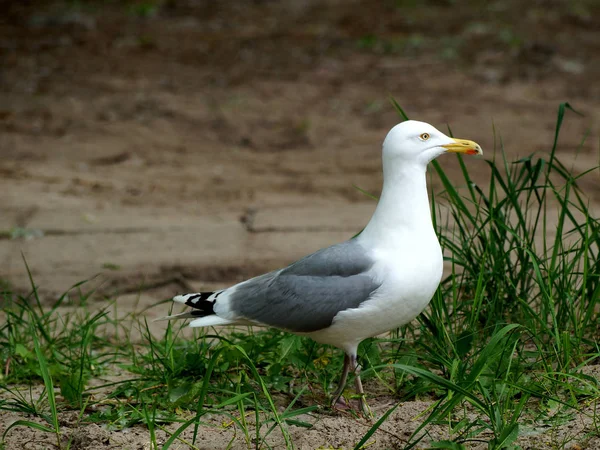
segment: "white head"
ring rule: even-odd
[[[447,153],[482,154],[482,148],[473,141],[448,137],[431,125],[423,122],[409,120],[396,125],[388,134],[383,143],[383,151],[384,167],[393,162],[393,166],[398,163],[407,164],[415,163],[424,167],[431,161],[442,154]]]

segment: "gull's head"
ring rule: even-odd
[[[469,140],[452,138],[441,132],[431,125],[423,122],[409,120],[396,125],[388,134],[383,143],[383,155],[384,161],[396,160],[406,163],[416,163],[426,166],[430,161],[445,153],[459,153],[473,155],[482,155],[482,150],[479,144]]]

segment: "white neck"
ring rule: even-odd
[[[370,221],[358,238],[363,241],[368,241],[372,244],[392,244],[395,236],[412,233],[419,235],[434,233],[426,183],[426,168],[421,164],[415,163],[411,165],[404,165],[384,164],[384,180],[382,192],[376,209]]]

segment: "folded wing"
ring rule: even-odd
[[[381,284],[373,277],[372,270],[374,262],[362,246],[354,239],[319,251],[304,258],[284,269],[260,276],[234,286],[228,296],[228,309],[240,319],[297,332],[313,332],[330,326],[335,316],[341,311],[352,308],[356,308],[370,297]],[[217,306],[216,313],[220,314]]]

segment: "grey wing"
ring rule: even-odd
[[[330,326],[336,314],[344,310],[360,306],[380,285],[369,272],[374,262],[360,244],[352,240],[319,251],[304,258],[282,270],[269,273],[238,285],[230,298],[232,311],[247,319],[275,327],[297,332],[310,332],[319,330]]]

